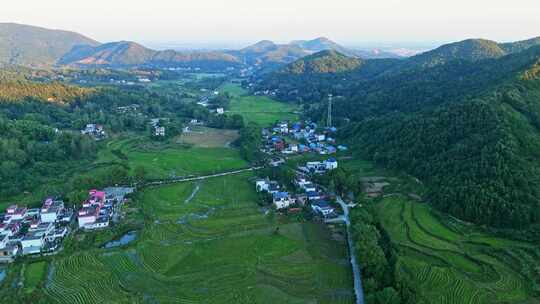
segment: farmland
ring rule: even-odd
[[[147,189],[138,195],[136,204],[144,216],[144,226],[138,233],[138,241],[123,248],[86,250],[54,260],[54,273],[47,280],[45,292],[53,303],[94,303],[98,302],[119,303],[148,302],[173,303],[314,303],[353,303],[351,275],[346,258],[346,247],[342,241],[333,240],[329,230],[323,225],[277,215],[266,215],[256,203],[256,196],[251,183],[251,172],[233,177],[211,179],[196,183],[187,183]]]
[[[219,148],[228,147],[235,141],[239,138],[238,131],[234,130],[215,129],[199,126],[189,128],[189,132],[185,132],[176,139],[176,142],[182,144],[193,145],[194,147],[205,148]]]
[[[416,287],[419,303],[540,303],[538,299],[540,279],[540,248],[532,244],[499,238],[477,230],[474,226],[466,225],[451,219],[442,220],[434,214],[428,205],[409,201],[399,197],[387,197],[375,206],[385,229],[399,248],[399,259],[398,264],[400,275],[413,281]]]
[[[300,117],[296,113],[297,107],[291,104],[276,101],[270,98],[262,96],[248,96],[234,95],[233,93],[233,99],[231,100],[229,112],[232,114],[239,114],[243,116],[246,121],[259,123],[261,125],[268,126],[279,120],[296,120]],[[228,88],[230,92],[232,89]]]
[[[151,179],[198,174],[206,174],[248,167],[247,163],[241,159],[237,150],[223,147],[219,148],[204,148],[173,143],[153,142],[142,136],[128,136],[109,141],[107,144],[107,148],[100,151],[97,164],[119,163],[127,166],[132,170],[139,166],[144,168],[147,173],[147,177]]]

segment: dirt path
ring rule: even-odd
[[[184,202],[184,203],[188,203],[193,199],[200,189],[200,183],[197,183],[195,188],[193,190],[191,194]]]

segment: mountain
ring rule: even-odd
[[[61,65],[68,65],[72,64],[81,65],[97,65],[118,66],[141,65],[149,61],[155,55],[156,51],[151,50],[137,43],[125,41],[102,44],[97,46],[77,46],[63,56],[58,62]]]
[[[92,66],[123,67],[144,65],[149,66],[174,67],[185,66],[199,66],[211,68],[233,66],[241,64],[235,57],[221,52],[180,52],[172,50],[158,51],[152,50],[134,42],[125,41],[117,42],[108,43],[96,46],[76,46],[58,61],[59,65]]]
[[[509,43],[499,43],[494,41],[483,39],[470,39],[444,45],[434,50],[430,51],[411,57],[409,62],[418,65],[428,67],[446,63],[455,60],[478,61],[493,58],[499,58],[514,53],[520,52],[536,45],[540,45],[540,38],[533,39]]]
[[[301,48],[315,53],[318,52],[328,50],[333,50],[349,56],[354,56],[354,52],[349,50],[346,48],[332,41],[325,37],[321,37],[311,40],[302,40],[294,41],[289,44],[295,45]]]
[[[353,70],[359,67],[363,62],[361,59],[348,57],[334,50],[325,50],[299,59],[279,70],[278,73],[307,74],[332,73],[341,73]]]
[[[428,190],[426,198],[438,209],[463,220],[494,227],[517,229],[540,236],[540,181],[532,177],[540,175],[540,46],[537,39],[507,44],[501,44],[486,40],[470,40],[448,45],[414,58],[399,60],[363,60],[359,67],[340,73],[295,73],[294,69],[281,69],[282,73],[275,72],[257,79],[256,89],[273,89],[283,100],[296,100],[308,104],[311,117],[325,117],[324,107],[316,106],[329,92],[343,97],[335,100],[334,120],[344,122],[340,136],[349,140],[357,153],[386,167],[406,172],[422,181]]]
[[[11,23],[0,23],[0,64],[9,64],[33,67],[42,67],[49,66],[55,63],[66,53],[74,47],[83,45],[92,46],[100,45],[97,41],[73,32],[46,29],[38,27]]]
[[[338,44],[325,37],[321,37],[311,40],[299,40],[293,41],[287,44],[277,44],[268,40],[264,40],[240,50],[236,51],[230,51],[229,53],[237,58],[241,61],[247,64],[253,64],[261,66],[264,72],[269,72],[274,71],[285,64],[291,63],[301,58],[323,51],[335,51],[349,57],[366,58],[401,58],[400,56],[378,50],[355,50],[349,49]]]

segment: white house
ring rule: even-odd
[[[322,215],[325,217],[326,217],[334,213],[335,212],[333,208],[327,202],[323,200],[316,200],[318,201],[311,202],[311,207],[314,212]]]
[[[290,197],[289,193],[285,192],[276,192],[278,193],[274,193],[272,197],[274,206],[279,210],[280,209],[288,208],[290,205],[294,203],[293,199]]]
[[[46,223],[53,223],[57,221],[60,215],[64,209],[64,203],[61,201],[54,201],[50,198],[46,200],[45,201],[41,209],[40,216],[41,222]]]
[[[259,192],[265,191],[267,192],[269,191],[270,183],[268,179],[261,179],[256,181],[256,191]]]
[[[306,192],[316,192],[317,190],[316,186],[312,183],[311,182],[307,182],[305,183],[301,186],[304,190]]]
[[[336,159],[335,158],[331,158],[325,161],[325,166],[327,170],[333,170],[338,168],[338,163]]]
[[[161,136],[161,137],[165,136],[165,127],[156,126],[155,129],[155,136]]]
[[[217,114],[220,115],[224,114],[224,108],[217,108],[216,111]]]
[[[9,236],[5,235],[0,235],[0,262],[12,262],[19,250],[19,248],[17,245],[10,243]]]
[[[21,240],[21,244],[22,250],[24,255],[40,253],[42,248],[44,245],[44,234],[40,232],[36,231],[33,231],[24,236],[25,237]]]

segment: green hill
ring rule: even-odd
[[[300,59],[286,66],[278,71],[278,73],[306,74],[319,73],[341,73],[353,70],[361,66],[362,60],[355,58],[348,57],[336,51],[330,50],[326,50]]]
[[[98,42],[76,33],[66,31],[52,30],[32,26],[9,23],[0,23],[0,64],[10,64],[34,67],[44,67],[52,65],[58,61],[62,56],[76,46],[83,45],[95,46],[99,44]]]
[[[429,190],[428,200],[440,210],[464,220],[490,226],[540,232],[540,181],[537,177],[540,173],[540,52],[540,46],[535,46],[536,40],[502,45],[485,40],[471,40],[466,42],[445,46],[435,51],[407,60],[366,60],[357,68],[340,73],[338,77],[323,73],[305,73],[304,65],[298,64],[284,73],[274,73],[261,79],[258,88],[277,89],[279,97],[295,98],[308,104],[313,117],[325,117],[324,108],[310,105],[324,100],[327,93],[343,96],[335,100],[334,115],[335,121],[351,121],[341,135],[355,145],[359,154],[387,167],[404,171],[422,180]]]

